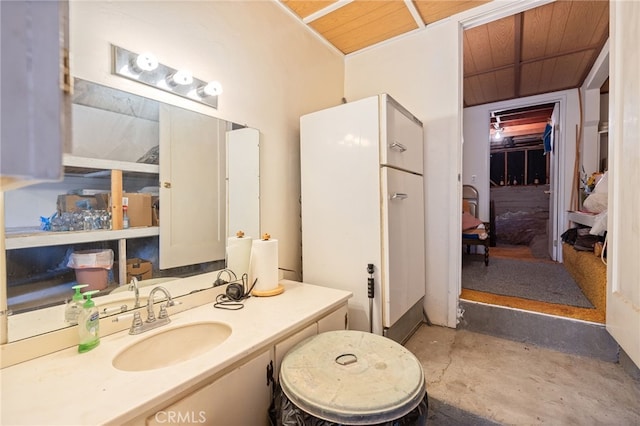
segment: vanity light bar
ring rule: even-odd
[[[174,69],[158,62],[154,55],[148,52],[138,54],[112,44],[113,64],[113,74],[121,76],[192,100],[201,103],[217,108],[218,104],[218,97],[222,92],[222,87],[218,81],[205,82],[192,76],[191,71]]]

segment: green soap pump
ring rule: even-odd
[[[71,300],[67,301],[65,309],[65,320],[68,324],[73,325],[77,324],[79,315],[82,309],[84,302],[84,298],[82,293],[80,293],[80,289],[90,286],[87,284],[80,284],[71,287],[76,291],[73,295]]]
[[[91,296],[99,291],[93,290],[83,293],[87,298],[83,305],[83,307],[78,320],[79,340],[78,352],[82,353],[91,350],[100,344],[99,336],[99,313],[97,308],[91,297]]]

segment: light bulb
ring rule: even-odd
[[[147,71],[147,72],[155,70],[159,64],[157,58],[153,54],[149,52],[145,52],[137,56],[135,63],[135,68],[140,71]]]
[[[498,141],[502,139],[502,135],[500,131],[498,130],[497,130],[494,135],[495,139],[496,140]]]
[[[220,95],[223,91],[222,86],[218,81],[212,81],[207,84],[203,86],[198,89],[198,93],[201,97],[214,96]]]
[[[175,85],[190,85],[193,81],[193,77],[191,72],[183,69],[177,71],[173,74],[167,77],[168,83]]]

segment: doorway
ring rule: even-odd
[[[498,247],[510,247],[527,248],[534,258],[556,260],[553,251],[550,252],[548,242],[553,236],[548,226],[551,212],[551,188],[555,159],[552,148],[554,120],[553,114],[557,103],[546,103],[536,105],[491,111],[489,122],[489,154],[490,158],[489,173],[490,202],[493,206],[494,216],[493,238]]]
[[[564,138],[556,131],[565,120],[561,114],[567,99],[549,96],[534,103],[529,99],[519,103],[498,104],[492,109],[486,109],[484,130],[488,156],[488,184],[477,182],[489,191],[488,202],[492,205],[490,222],[495,242],[490,249],[489,267],[483,269],[469,256],[463,254],[461,279],[462,289],[461,298],[481,302],[562,316],[595,321],[593,306],[562,264],[557,262],[559,254],[554,250],[560,243],[554,244],[563,230],[559,229],[560,203],[557,196],[563,174]]]

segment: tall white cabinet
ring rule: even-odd
[[[388,95],[382,94],[309,114],[301,117],[301,173],[303,277],[305,282],[351,291],[354,297],[349,302],[350,328],[384,335],[401,342],[407,339],[423,319],[423,300],[425,293],[425,231],[423,165],[423,132],[422,123]],[[368,278],[373,278],[373,298],[369,297]],[[368,272],[368,264],[373,264],[373,275]]]

